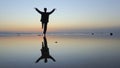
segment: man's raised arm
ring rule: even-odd
[[[42,14],[42,13],[39,9],[35,8],[35,9],[38,13]]]
[[[49,13],[49,14],[53,13],[56,9],[54,9],[50,12]]]

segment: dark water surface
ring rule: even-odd
[[[42,42],[44,43],[45,39],[41,36],[15,36],[11,37],[0,37],[0,68],[120,68],[120,39],[104,38],[92,38],[88,37],[72,36],[48,36],[46,37],[47,47],[48,50],[42,50],[46,52],[43,53],[47,53],[49,50],[49,55],[55,59],[56,60],[55,63],[52,59],[48,58],[47,61],[48,59],[47,63],[44,62],[44,58],[38,61],[40,62],[36,63],[35,63],[37,59],[41,56]]]

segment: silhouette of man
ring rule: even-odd
[[[53,13],[55,10],[54,8],[51,12],[47,12],[47,8],[44,8],[44,12],[40,11],[39,9],[35,8],[36,11],[41,14],[41,20],[40,20],[42,23],[42,29],[44,29],[43,32],[44,35],[46,35],[47,27],[47,25],[49,21],[49,15]]]
[[[50,55],[48,45],[47,47],[47,42],[46,37],[43,37],[44,41],[43,43],[42,41],[42,44],[41,55],[42,53],[41,57],[38,58],[35,63],[38,63],[41,59],[45,59],[44,62],[47,63],[47,60],[48,58],[53,60],[55,63],[56,60]]]

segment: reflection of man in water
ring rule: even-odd
[[[42,42],[42,46],[41,53],[42,54],[41,57],[39,57],[36,61],[37,64],[41,59],[45,59],[44,63],[45,62],[46,64],[47,60],[47,59],[51,59],[55,62],[56,61],[49,53],[49,49],[47,45],[47,41],[45,36],[44,38],[43,36],[44,42]]]
[[[36,11],[41,14],[41,18],[42,26],[42,30],[44,28],[43,34],[45,35],[47,30],[47,24],[49,21],[49,15],[53,13],[55,10],[54,8],[51,12],[47,12],[47,8],[44,8],[44,12],[40,11],[39,9],[35,8]]]

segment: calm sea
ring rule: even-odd
[[[71,35],[49,35],[45,37],[35,35],[29,36],[23,36],[17,35],[19,36],[1,36],[0,39],[0,68],[120,68],[120,39],[118,38],[106,37],[108,38],[102,37],[91,37],[87,36]]]

